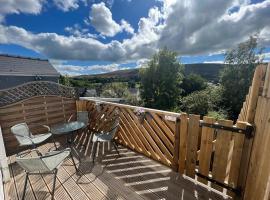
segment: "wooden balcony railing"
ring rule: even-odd
[[[227,187],[235,191],[239,189],[238,180],[240,173],[241,158],[244,146],[245,135],[238,132],[232,132],[238,128],[244,131],[248,124],[244,122],[238,122],[233,130],[233,121],[229,120],[220,120],[216,122],[213,118],[205,117],[201,121],[199,115],[191,115],[175,113],[120,104],[106,102],[81,100],[76,102],[78,111],[89,111],[91,120],[90,125],[91,129],[95,130],[104,129],[106,122],[110,120],[112,112],[117,110],[120,117],[120,127],[116,139],[121,144],[146,156],[156,160],[170,167],[181,174],[194,178],[196,174],[201,175],[199,179],[202,183],[207,183],[207,178],[217,182],[211,185],[216,189],[223,190],[220,186]],[[215,127],[227,127],[226,130],[208,127],[215,124]],[[143,116],[137,116],[138,109],[142,112]]]

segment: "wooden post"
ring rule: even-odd
[[[179,144],[180,132],[180,117],[176,117],[175,128],[175,136],[174,147],[173,162],[172,167],[174,171],[178,171],[178,166],[179,150],[179,146],[180,142]]]
[[[263,78],[265,74],[265,67],[264,65],[260,65],[256,68],[253,79],[252,84],[251,90],[249,95],[250,99],[248,105],[248,107],[246,119],[247,122],[252,123],[254,122],[254,120],[256,109],[258,99],[259,95],[259,92],[261,81]]]

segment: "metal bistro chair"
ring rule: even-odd
[[[58,151],[52,151],[47,153],[43,156],[31,157],[21,157],[17,156],[16,158],[16,162],[25,170],[26,174],[22,198],[22,200],[24,200],[27,188],[27,184],[29,177],[29,175],[54,174],[52,193],[51,191],[52,199],[54,199],[55,186],[58,169],[61,165],[63,163],[64,159],[68,157],[70,153],[70,149],[64,149],[66,150]]]
[[[45,141],[52,136],[52,133],[50,133],[50,129],[49,126],[43,125],[42,126],[48,129],[48,133],[43,134],[33,135],[29,129],[28,125],[25,123],[21,123],[11,127],[11,131],[15,136],[20,146],[31,146],[32,149],[35,149],[38,144],[40,144]],[[56,147],[55,141],[53,139],[54,146]]]
[[[86,133],[88,132],[89,124],[89,115],[88,111],[77,111],[77,121],[82,122],[86,125],[82,128],[82,132],[86,132]],[[80,144],[81,148],[86,148],[86,145],[81,144],[81,146]]]
[[[112,125],[110,130],[106,132],[104,132],[94,133],[93,136],[92,140],[93,144],[93,155],[92,153],[93,158],[93,162],[94,164],[97,148],[97,143],[102,142],[111,142],[117,153],[120,156],[116,142],[114,141],[114,137],[118,129],[119,123],[119,117],[117,117]]]

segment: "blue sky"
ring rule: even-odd
[[[265,54],[265,60],[270,62],[270,0],[261,1],[249,0],[220,0],[218,4],[211,0],[203,0],[199,2],[195,0],[184,1],[173,0],[55,0],[8,0],[0,2],[0,53],[34,57],[47,58],[61,73],[71,75],[101,73],[122,69],[142,67],[159,48],[166,47],[177,52],[182,63],[219,63],[224,61],[224,52],[228,49],[236,46],[239,42],[243,42],[251,35],[259,33],[260,37],[260,45],[266,47]]]

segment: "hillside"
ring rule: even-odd
[[[95,82],[104,82],[104,80],[120,80],[124,81],[133,80],[137,81],[139,78],[139,69],[129,69],[127,70],[122,70],[101,74],[89,75],[85,75],[77,76],[76,79],[81,78],[87,79],[88,81]],[[201,63],[197,64],[186,64],[185,67],[185,74],[187,75],[191,73],[195,73],[200,75],[209,81],[213,82],[217,82],[219,78],[220,69],[221,70],[222,70],[224,66],[224,64],[210,64]]]

